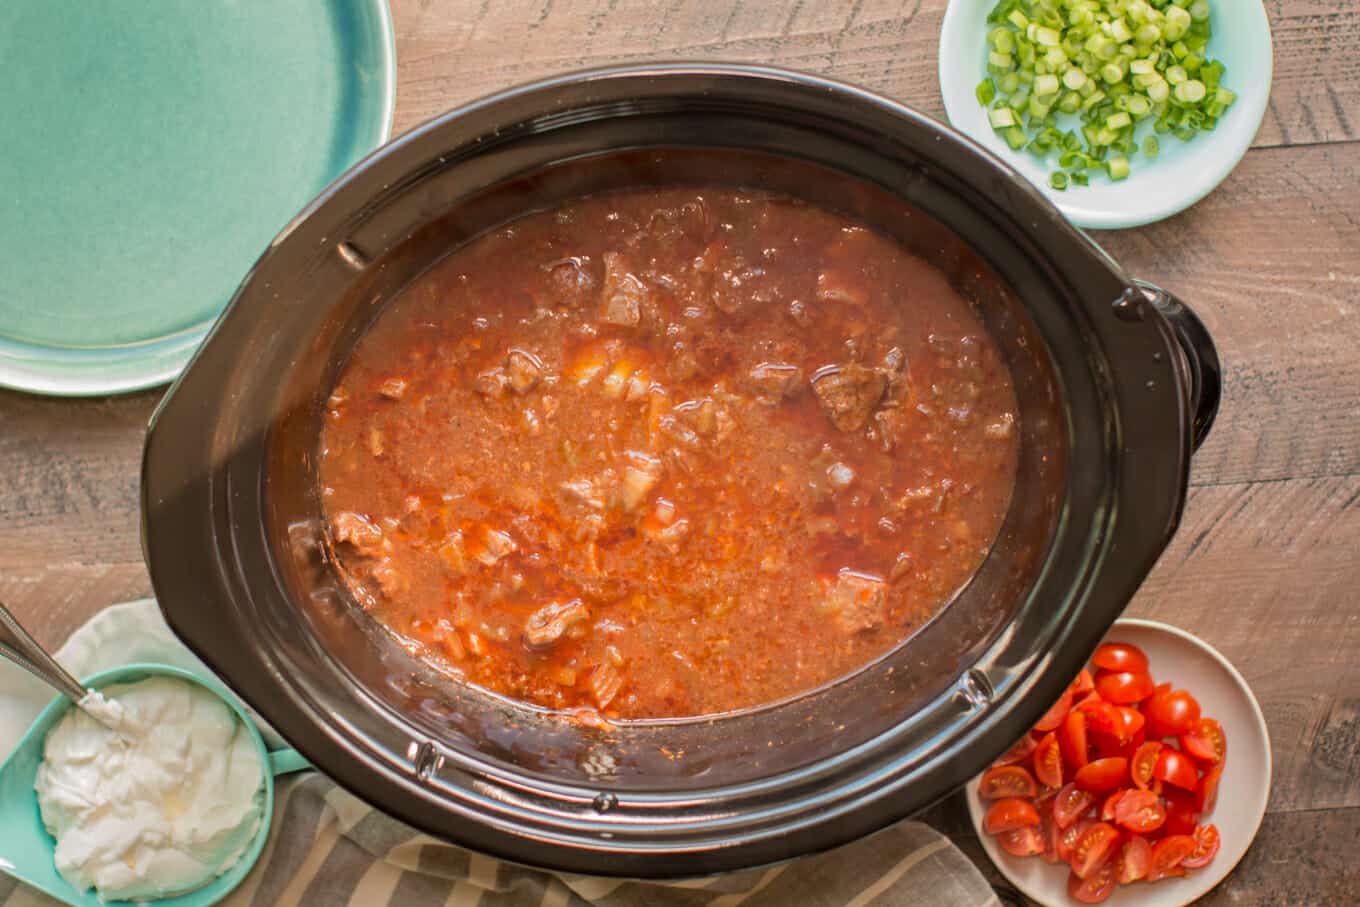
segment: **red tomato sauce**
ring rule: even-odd
[[[513,222],[454,251],[390,302],[359,342],[330,397],[321,443],[320,479],[333,552],[358,602],[409,649],[467,683],[549,709],[592,709],[611,719],[682,717],[731,711],[780,700],[852,673],[899,644],[947,604],[984,559],[1007,509],[1016,471],[1016,405],[1009,375],[977,313],[930,264],[853,220],[779,195],[706,188],[625,191],[584,198]]]

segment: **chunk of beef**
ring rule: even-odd
[[[502,531],[488,529],[484,535],[482,548],[473,556],[486,566],[493,566],[505,557],[515,552],[518,548],[517,544],[509,534]]]
[[[525,645],[532,649],[540,649],[552,646],[575,624],[590,619],[590,610],[579,598],[565,602],[553,602],[535,611],[526,621],[522,637]]]
[[[509,384],[509,379],[504,368],[498,366],[479,373],[474,380],[474,389],[483,396],[494,399],[502,396]]]
[[[588,478],[579,478],[563,482],[559,485],[559,489],[564,499],[573,504],[583,505],[591,509],[599,511],[603,510],[606,503],[598,482]]]
[[[639,278],[628,270],[624,257],[619,252],[605,252],[603,258],[606,270],[603,291],[602,319],[609,323],[624,326],[635,326],[640,322],[642,307],[646,294],[646,287]]]
[[[835,579],[826,586],[822,607],[833,614],[838,625],[848,634],[874,630],[883,623],[887,585],[880,579],[846,570],[842,570]]]
[[[366,516],[351,511],[344,511],[336,514],[331,520],[334,539],[338,543],[350,545],[359,556],[374,558],[379,557],[390,551],[391,545],[385,538],[381,528]]]
[[[516,393],[523,394],[533,388],[541,379],[543,372],[543,366],[541,362],[536,356],[521,350],[516,349],[510,351],[506,359],[505,372],[508,384]]]
[[[885,392],[887,380],[880,372],[855,363],[850,363],[835,370],[823,373],[813,379],[813,390],[830,420],[840,431],[853,431],[864,428]]]
[[[822,269],[817,276],[817,296],[819,300],[844,303],[861,306],[867,303],[869,295],[867,281],[863,273],[844,264],[832,264]]]
[[[790,364],[762,362],[752,367],[747,375],[747,381],[762,402],[775,403],[796,393],[802,384],[802,371],[798,366]]]
[[[550,262],[543,267],[549,271],[549,287],[562,302],[575,304],[587,298],[597,288],[597,280],[591,270],[589,258],[573,256]]]
[[[660,460],[643,453],[630,450],[627,455],[628,463],[623,470],[619,488],[619,500],[626,511],[637,510],[660,480],[662,473],[662,464]]]

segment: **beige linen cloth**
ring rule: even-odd
[[[923,823],[907,821],[839,849],[779,865],[685,882],[658,883],[554,874],[511,864],[438,841],[376,811],[314,770],[279,779],[273,822],[266,849],[247,879],[222,903],[231,907],[275,907],[349,905],[356,907],[587,907],[887,907],[894,905],[957,907],[1000,907],[999,899],[974,865],[948,839]],[[158,661],[206,671],[173,637],[150,599],[107,608],[75,633],[56,654],[72,673],[83,677],[123,662]],[[4,757],[51,694],[14,666],[0,664],[0,756]],[[0,873],[1,907],[47,907],[58,903]],[[4,857],[4,833],[0,828],[0,858]]]

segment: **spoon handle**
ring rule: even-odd
[[[0,654],[29,671],[40,679],[45,681],[74,702],[79,703],[87,693],[86,688],[55,661],[19,623],[8,609],[0,602]]]

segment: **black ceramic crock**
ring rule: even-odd
[[[178,635],[318,767],[370,803],[440,837],[511,860],[581,873],[675,878],[767,863],[847,842],[921,809],[966,781],[1030,726],[1076,672],[1167,545],[1182,512],[1190,455],[1209,428],[1218,402],[1219,363],[1196,318],[1166,293],[1131,279],[1007,165],[955,132],[887,98],[823,78],[759,67],[675,64],[604,69],[551,79],[472,103],[407,134],[355,166],[298,216],[268,248],[154,418],[144,453],[144,544],[156,595]],[[326,556],[313,466],[323,403],[345,357],[383,302],[456,245],[492,226],[576,195],[626,186],[685,183],[746,185],[785,191],[869,221],[939,267],[982,314],[1016,378],[1021,430],[1020,478],[1005,526],[979,574],[937,618],[904,645],[857,674],[795,699],[743,713],[693,720],[587,727],[445,680],[392,644],[349,599]]]

